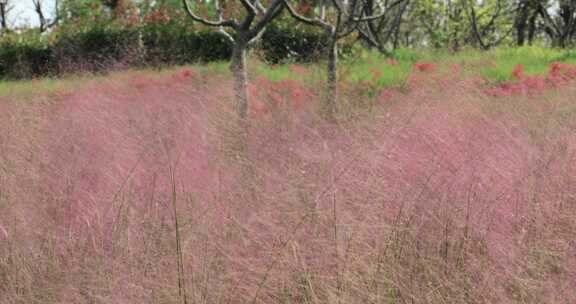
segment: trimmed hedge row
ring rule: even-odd
[[[17,79],[28,78],[33,76],[48,75],[51,73],[52,57],[52,49],[44,45],[38,44],[32,44],[13,42],[8,42],[0,44],[0,77],[6,78]]]
[[[140,66],[159,66],[228,60],[232,51],[232,44],[222,34],[212,31],[191,31],[184,28],[167,26],[145,25],[138,28],[118,28],[94,27],[84,31],[69,34],[55,33],[47,39],[37,35],[30,38],[4,39],[0,44],[0,78],[20,79],[47,76],[55,76],[68,73],[87,72],[101,73],[118,68]],[[326,41],[320,33],[287,28],[270,27],[263,36],[261,42],[256,46],[257,52],[263,60],[275,64],[287,61],[298,62],[309,62],[318,59]],[[46,40],[52,40],[49,44]]]
[[[289,60],[297,62],[312,62],[318,60],[322,55],[322,51],[327,45],[327,41],[326,37],[316,32],[308,32],[293,28],[270,26],[263,35],[261,43],[262,54],[263,59],[269,63],[276,64]]]

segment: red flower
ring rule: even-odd
[[[435,66],[433,63],[425,62],[418,62],[413,65],[413,66],[415,69],[421,72],[431,72],[435,70]]]
[[[455,74],[460,74],[462,69],[460,64],[456,63],[454,64],[452,64],[451,69],[452,73]]]
[[[384,76],[383,72],[375,68],[370,68],[369,70],[372,75],[372,81],[376,81]]]
[[[290,72],[292,72],[296,74],[307,74],[308,70],[304,67],[296,65],[290,65],[289,68]]]
[[[512,71],[512,75],[516,78],[518,79],[522,79],[525,76],[524,71],[524,67],[522,64],[518,64],[516,65],[515,65]]]

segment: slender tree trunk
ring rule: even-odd
[[[246,121],[248,114],[248,78],[246,64],[247,48],[248,42],[238,41],[234,44],[230,68],[234,76],[235,85],[234,85],[236,108],[237,113],[241,121]]]
[[[6,30],[7,28],[7,22],[6,18],[7,12],[6,4],[0,4],[0,30]]]
[[[394,36],[393,45],[393,49],[396,50],[399,48],[400,36],[400,24],[398,24],[395,29]]]
[[[537,30],[536,23],[538,15],[538,13],[537,11],[533,13],[529,20],[528,39],[529,46],[530,45],[532,45],[535,37],[536,35],[536,28]]]
[[[331,40],[329,48],[328,61],[327,79],[326,106],[327,114],[331,117],[336,113],[338,101],[338,77],[337,73],[338,59],[338,49],[337,40],[333,37]]]
[[[528,21],[528,7],[525,3],[519,8],[519,12],[517,14],[515,22],[516,34],[517,46],[522,46],[525,44],[526,36],[526,28]]]

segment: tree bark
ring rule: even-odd
[[[528,21],[528,10],[529,8],[527,3],[521,3],[519,8],[517,14],[515,22],[516,34],[517,46],[522,46],[525,44],[526,36],[526,28]]]
[[[248,43],[243,41],[237,41],[233,48],[233,50],[230,69],[234,76],[234,82],[235,100],[236,104],[235,107],[238,115],[241,121],[246,121],[248,114],[248,78],[246,64],[246,60]]]
[[[538,13],[536,10],[532,15],[529,20],[528,37],[528,41],[529,45],[532,45],[535,37],[537,28],[536,23],[538,15]]]
[[[7,9],[6,5],[8,4],[0,4],[0,30],[6,30],[7,28]]]
[[[329,47],[327,77],[326,107],[329,117],[332,117],[336,112],[336,107],[338,103],[338,77],[337,73],[338,59],[338,47],[336,38],[332,38]]]

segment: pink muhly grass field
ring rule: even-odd
[[[26,102],[0,99],[0,303],[183,303],[184,296],[188,303],[572,303],[576,301],[576,110],[576,91],[567,78],[560,95],[552,89],[538,97],[530,95],[489,94],[473,80],[422,78],[405,93],[384,90],[371,111],[360,110],[330,123],[317,114],[321,97],[314,89],[292,81],[272,83],[264,79],[253,79],[250,129],[245,133],[239,132],[231,108],[232,95],[230,79],[205,78],[188,68],[163,77],[129,73],[106,82],[94,82],[75,92]],[[179,240],[175,238],[173,199],[177,207]],[[183,272],[179,272],[178,244],[181,248]],[[425,62],[417,71],[434,72]],[[354,96],[346,93],[344,102],[354,103]],[[549,77],[566,75],[552,69]]]

